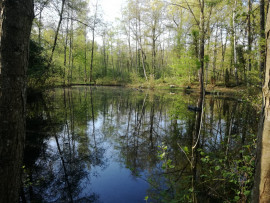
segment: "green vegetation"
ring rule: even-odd
[[[151,1],[127,0],[122,9],[122,17],[113,23],[104,21],[98,0],[90,3],[84,0],[41,1],[36,2],[37,15],[32,28],[32,36],[29,73],[29,86],[35,88],[41,85],[61,85],[84,84],[111,85],[130,85],[150,88],[161,86],[175,85],[180,86],[194,84],[198,87],[200,81],[211,86],[220,85],[231,87],[238,85],[247,86],[251,88],[261,87],[261,77],[263,73],[261,69],[261,58],[264,54],[260,51],[264,41],[260,34],[261,30],[257,29],[260,23],[260,16],[259,3],[248,0],[223,1],[219,0],[197,1],[193,0],[187,1],[180,0],[160,1],[155,0]],[[55,22],[48,21],[52,16],[60,18]]]

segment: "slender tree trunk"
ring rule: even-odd
[[[41,36],[42,22],[42,14],[41,1],[40,3],[39,17],[38,26],[38,38],[39,46],[41,46]]]
[[[141,53],[141,57],[143,69],[144,74],[146,81],[148,81],[148,77],[147,76],[145,67],[144,54],[142,47],[141,31],[141,26],[140,15],[139,17],[139,44]]]
[[[95,30],[93,27],[92,34],[92,43],[91,52],[91,56],[90,71],[90,85],[93,80],[92,75],[93,69],[93,65],[94,51],[95,36]]]
[[[0,202],[7,203],[19,202],[19,197],[21,178],[21,172],[23,156],[23,151],[25,139],[25,116],[26,110],[25,106],[26,102],[26,74],[28,63],[28,59],[29,43],[32,21],[34,17],[33,4],[33,0],[2,0],[0,3],[0,43],[0,99]]]
[[[59,19],[55,35],[54,40],[53,46],[52,48],[51,55],[50,55],[47,67],[48,69],[51,65],[55,49],[57,44],[58,36],[61,24],[63,19],[63,14],[65,5],[65,1],[67,0],[62,0],[62,4],[61,9],[59,15]]]
[[[85,39],[85,43],[84,58],[84,81],[86,84],[87,80],[87,73],[86,69],[87,65],[87,30],[85,25],[85,34],[84,32],[85,36],[84,35]]]
[[[143,50],[142,51],[142,46],[139,47],[141,47],[140,51],[141,49],[141,57],[143,69],[144,75],[147,82],[148,80],[148,78],[146,72],[145,66],[145,62],[144,59],[145,61],[145,56]]]
[[[128,68],[129,66],[129,71],[131,71],[133,67],[132,50],[131,52],[131,38],[130,23],[130,19],[129,21],[129,26],[128,35],[128,39],[129,53],[129,64]]]
[[[200,62],[200,79],[199,77],[200,85],[200,94],[203,95],[204,93],[204,53],[205,29],[204,9],[204,0],[200,0],[200,58],[199,56]]]
[[[69,13],[68,16],[66,27],[66,34],[65,38],[64,53],[64,76],[63,81],[65,86],[66,78],[66,73],[67,65],[66,67],[67,55],[67,47],[68,41],[69,25]]]
[[[112,68],[113,72],[112,70],[113,78],[114,80],[115,78],[115,70],[114,66],[113,53],[113,45],[111,41],[110,47],[110,51],[111,59],[112,66],[113,70]]]
[[[156,19],[154,19],[154,24],[152,30],[152,73],[154,76],[155,78],[156,66],[156,25],[157,27],[156,23],[157,25]]]
[[[137,28],[138,30],[137,26],[138,28],[137,22],[137,18],[136,21],[136,34],[135,32],[136,40],[136,46],[135,44],[136,50],[136,58],[135,56],[136,63],[135,64],[136,68],[136,72],[138,75],[138,33]],[[136,11],[137,13],[137,9],[136,7]]]
[[[227,32],[226,35],[225,42],[223,45],[223,40],[222,33],[223,33],[221,30],[221,38],[222,48],[222,52],[221,67],[222,71],[223,70],[225,58],[227,44],[228,36]],[[228,71],[229,73],[229,70]]]
[[[104,30],[103,37],[103,56],[104,70],[103,76],[106,77],[107,75],[107,62],[106,57],[107,59],[106,54],[107,56],[106,51],[106,34]]]
[[[251,0],[248,0],[248,13],[249,11],[248,16],[248,71],[251,71],[251,54],[252,46],[251,27],[251,16],[252,8],[252,4]]]
[[[69,86],[72,82],[72,77],[73,61],[73,19],[72,21],[73,15],[73,11],[71,11],[71,24],[70,29],[69,44],[69,67],[68,82]]]
[[[265,42],[264,44],[265,38],[265,0],[260,0],[260,68],[261,76],[262,80],[264,78],[265,62]]]
[[[234,4],[233,13],[233,59],[234,71],[236,83],[238,86],[239,82],[238,75],[237,60],[236,45],[236,27],[235,23],[236,19],[236,14],[237,0],[235,0]]]
[[[216,78],[216,68],[217,52],[217,48],[218,32],[218,26],[216,27],[215,42],[214,46],[213,61],[213,80],[211,79],[212,80],[212,84],[215,84]]]
[[[96,23],[97,17],[98,1],[99,0],[96,0],[95,11],[93,24],[92,31],[92,41],[91,56],[90,71],[90,77],[89,75],[90,79],[89,77],[90,81],[90,85],[93,80],[93,75],[92,77],[93,71],[93,66],[94,52],[95,36],[95,30],[97,22]]]

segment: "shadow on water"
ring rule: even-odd
[[[68,89],[56,89],[28,99],[27,134],[23,173],[23,186],[21,196],[21,202],[145,202],[148,197],[148,202],[224,202],[234,200],[245,200],[249,198],[252,185],[253,171],[254,135],[257,131],[258,114],[249,104],[233,99],[212,96],[208,96],[201,101],[201,111],[190,111],[187,106],[198,106],[198,98],[194,95],[182,93],[171,94],[167,92],[140,92],[122,88],[105,88],[75,87]]]

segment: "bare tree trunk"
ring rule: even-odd
[[[222,33],[223,33],[221,30],[221,37],[222,49],[222,53],[221,66],[221,70],[223,70],[225,58],[227,44],[228,36],[227,32],[226,35],[225,42],[223,45],[223,40]]]
[[[261,202],[265,203],[270,202],[270,139],[269,135],[270,129],[270,92],[269,88],[270,76],[270,22],[270,7],[268,6],[267,22],[265,31],[266,37],[266,61],[265,78],[264,85],[262,89],[263,95],[263,112],[261,120],[261,123],[259,127],[258,138],[257,155],[256,166],[255,181],[253,191],[253,198],[252,200],[254,203]]]
[[[137,28],[138,30],[137,26],[138,28],[137,22],[137,18],[136,20],[136,35],[135,33],[136,39],[136,46],[135,44],[136,50],[136,55],[135,59],[136,57],[135,61],[136,59],[136,65],[135,63],[136,67],[136,72],[138,75],[138,33]],[[137,9],[136,7],[136,11],[137,13]]]
[[[73,62],[73,19],[72,21],[73,15],[73,11],[71,11],[71,24],[70,29],[69,44],[69,67],[68,82],[69,86],[72,82],[72,78]]]
[[[64,45],[64,78],[63,80],[65,86],[66,78],[66,69],[67,53],[67,48],[68,40],[69,24],[69,13],[68,16],[66,28],[65,44]]]
[[[106,50],[106,34],[104,30],[103,37],[103,56],[104,70],[103,77],[106,77],[107,75],[107,60],[105,59],[107,59],[106,55],[107,57]]]
[[[7,203],[19,202],[19,195],[21,179],[21,171],[23,155],[23,151],[25,138],[25,115],[26,111],[25,107],[26,101],[26,74],[28,63],[28,59],[29,43],[32,21],[34,17],[33,4],[33,0],[2,0],[0,3],[0,11],[1,15],[0,20],[0,43],[0,59],[1,57],[0,66],[0,202]]]
[[[144,57],[144,53],[142,49],[142,44],[141,40],[142,42],[141,35],[141,24],[140,15],[139,17],[139,44],[141,52],[142,65],[143,67],[144,75],[147,82],[148,80],[148,78],[146,73],[145,64]]]
[[[263,80],[265,65],[265,44],[263,43],[265,39],[265,0],[260,0],[260,39],[261,43],[260,50],[260,67],[261,77]]]
[[[38,38],[39,46],[41,46],[41,31],[42,27],[41,29],[42,25],[42,10],[41,1],[40,3],[39,17],[38,26]]]
[[[251,0],[248,0],[248,12],[249,10],[248,15],[248,71],[251,71],[251,55],[252,45],[251,30],[251,16],[252,8],[252,4]]]
[[[65,5],[65,1],[67,0],[62,0],[62,4],[60,13],[59,14],[59,19],[55,35],[54,39],[54,43],[52,48],[51,55],[50,55],[47,67],[48,69],[51,65],[55,49],[57,44],[58,36],[61,24],[63,19],[63,14]]]
[[[93,23],[92,32],[92,41],[91,56],[90,72],[90,85],[93,80],[92,71],[93,73],[93,65],[94,51],[95,35],[95,27],[97,23],[96,21],[97,19],[97,14],[98,4],[98,0],[96,1],[95,10],[94,19]]]
[[[236,45],[236,24],[235,26],[236,22],[235,24],[236,19],[234,18],[236,18],[236,14],[237,0],[235,0],[233,12],[233,46],[234,44],[233,48],[234,46],[233,53],[233,58],[234,70],[236,83],[238,86],[239,82],[238,75],[237,60]]]
[[[85,39],[85,43],[84,58],[84,75],[85,73],[84,80],[85,84],[87,81],[87,73],[86,69],[87,63],[87,30],[85,25],[85,34],[84,32],[85,36],[84,34]]]
[[[128,39],[129,53],[129,67],[128,65],[129,69],[129,72],[132,71],[133,65],[132,53],[131,48],[131,36],[130,25],[130,21],[129,19],[129,24],[128,35]]]
[[[157,40],[156,31],[157,21],[158,20],[154,19],[154,24],[152,30],[152,73],[154,76],[155,78],[156,66],[156,38]]]
[[[145,60],[144,62],[145,57],[144,53],[142,49],[142,46],[139,47],[141,47],[140,51],[141,49],[141,55],[142,63],[144,74],[146,81],[148,81],[148,78],[146,73],[145,64]]]
[[[95,31],[93,27],[92,34],[92,43],[91,52],[91,56],[90,71],[90,85],[92,81],[93,80],[92,75],[93,69],[93,65],[94,51],[95,36]]]
[[[204,0],[200,0],[200,59],[200,80],[200,95],[203,95],[204,93],[204,50],[205,32],[205,27],[204,10]]]
[[[214,46],[213,61],[213,81],[211,77],[211,80],[213,82],[211,82],[214,86],[216,79],[216,69],[217,53],[217,48],[218,32],[218,26],[216,27],[215,42]]]

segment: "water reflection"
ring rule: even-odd
[[[182,93],[170,94],[166,91],[157,93],[149,92],[140,92],[122,88],[104,88],[76,87],[70,89],[58,89],[28,99],[27,134],[27,140],[25,153],[23,182],[24,186],[21,195],[21,202],[144,202],[145,195],[149,197],[148,201],[159,202],[163,201],[194,202],[205,202],[210,201],[221,202],[237,196],[237,189],[242,187],[243,191],[239,198],[248,198],[249,194],[245,193],[252,184],[247,181],[250,176],[242,174],[241,167],[247,167],[247,151],[252,150],[252,146],[246,147],[253,139],[252,135],[257,131],[257,112],[247,104],[233,99],[213,97],[205,97],[203,112],[188,111],[188,105],[196,106],[198,97]],[[243,181],[229,182],[234,179],[233,174],[243,175]],[[239,170],[233,173],[232,168],[233,163],[237,165],[233,170]],[[200,130],[200,137],[196,136]]]

